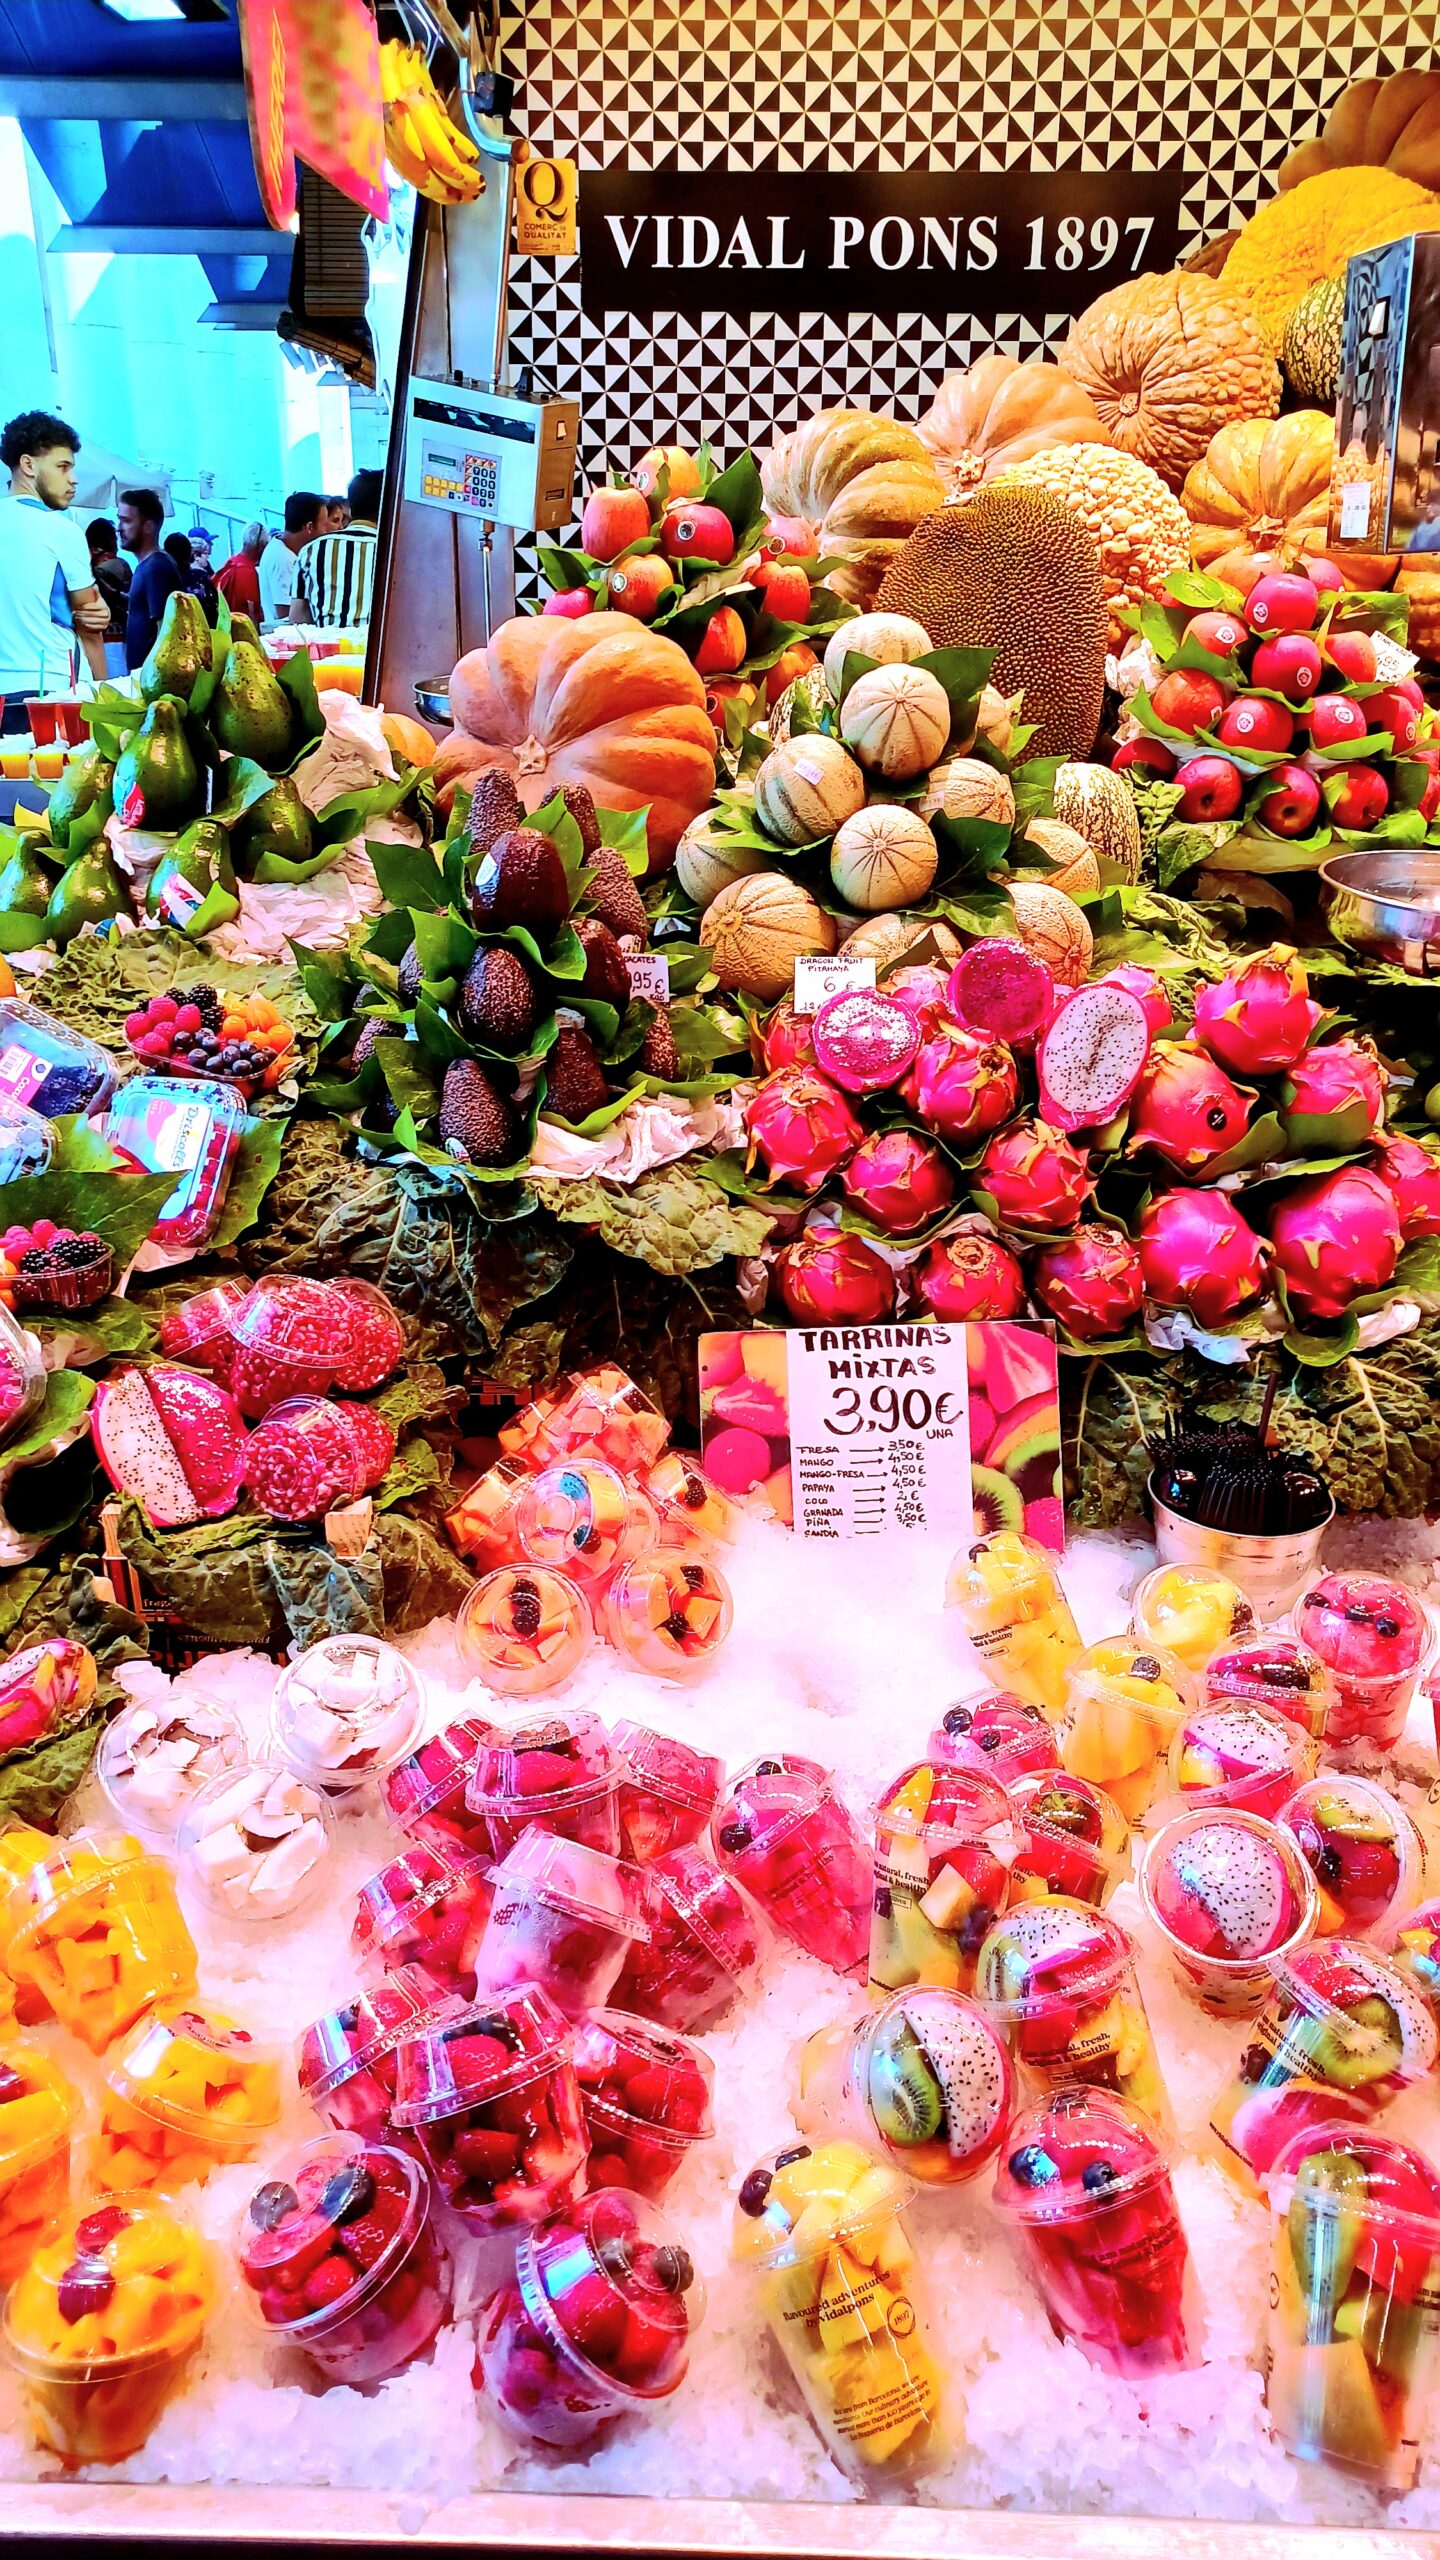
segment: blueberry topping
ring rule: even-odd
[[[771,1776],[783,1773],[781,1761],[772,1759],[768,1759],[757,1762],[754,1774],[758,1776]]]
[[[1375,1623],[1377,1635],[1388,1640],[1398,1637],[1401,1631],[1400,1621],[1387,1615],[1377,1618]]]
[[[1149,1682],[1160,1680],[1162,1676],[1160,1663],[1154,1657],[1138,1655],[1133,1658],[1130,1668],[1132,1676]]]
[[[756,2169],[747,2175],[740,2188],[738,2199],[740,2210],[750,2217],[757,2217],[763,2212],[772,2182],[771,2173],[764,2169]]]
[[[947,1710],[943,1718],[943,1730],[952,1736],[969,1734],[973,1725],[973,1713],[968,1707],[956,1706]]]
[[[1118,2173],[1111,2163],[1103,2159],[1088,2163],[1082,2174],[1082,2186],[1088,2192],[1094,2193],[1103,2191],[1116,2182]]]
[[[1207,1124],[1212,1130],[1222,1131],[1226,1128],[1227,1116],[1223,1106],[1217,1105],[1212,1108],[1206,1114]]]
[[[993,1731],[978,1737],[978,1747],[983,1751],[992,1753],[1000,1747],[1003,1737],[998,1733]]]
[[[1334,1847],[1328,1846],[1321,1851],[1317,1864],[1317,1871],[1322,1881],[1329,1883],[1339,1883],[1343,1877],[1343,1863],[1339,1853]]]
[[[719,1846],[728,1853],[735,1854],[741,1852],[750,1845],[752,1834],[748,1825],[742,1822],[730,1822],[721,1827],[718,1836]]]
[[[652,2263],[653,2277],[663,2292],[673,2294],[685,2293],[693,2283],[695,2271],[690,2255],[682,2246],[663,2243],[655,2248]]]
[[[1028,2145],[1011,2155],[1008,2164],[1009,2174],[1016,2183],[1025,2187],[1036,2188],[1054,2182],[1059,2174],[1056,2165],[1047,2153],[1039,2145]]]
[[[343,2224],[368,2212],[374,2200],[375,2188],[373,2179],[363,2165],[355,2163],[338,2170],[326,2183],[320,2199],[320,2209],[325,2218],[334,2224]]]
[[[1345,1607],[1344,1614],[1346,1621],[1351,1624],[1364,1625],[1369,1623],[1370,1613],[1366,1603],[1352,1603]]]
[[[249,2208],[250,2221],[261,2231],[270,2232],[279,2227],[287,2217],[299,2209],[299,2200],[295,2189],[283,2181],[269,2181],[260,2187],[252,2197]]]

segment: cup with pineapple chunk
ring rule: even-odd
[[[280,2120],[281,2074],[278,2049],[256,2039],[211,2004],[166,2002],[140,2021],[106,2065],[99,2130],[92,2150],[91,2175],[101,2187],[172,2190],[177,2184],[206,2181],[214,2168],[252,2156],[262,2134]]]
[[[947,1575],[946,1601],[959,1612],[970,1642],[993,1681],[1022,1699],[1037,1705],[1056,1723],[1064,1714],[1067,1671],[1082,1649],[1078,1630],[1047,1549],[1017,1531],[1001,1528],[959,1551]]]
[[[1132,1825],[1141,1820],[1156,1793],[1177,1725],[1195,1702],[1192,1680],[1177,1657],[1126,1634],[1109,1637],[1088,1648],[1072,1663],[1067,1678],[1061,1758],[1064,1769],[1101,1787]]]
[[[7,1901],[5,1967],[19,1987],[43,2000],[58,2020],[98,2055],[160,1998],[190,1994],[196,1988],[196,1951],[180,1910],[172,1872],[164,1862],[147,1854],[133,1836],[80,1833],[47,1842],[45,1855],[14,1882]]]

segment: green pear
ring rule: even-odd
[[[164,695],[152,703],[138,729],[130,737],[117,760],[112,788],[115,807],[125,828],[169,829],[184,826],[196,812],[201,798],[200,776],[183,723],[183,704]]]
[[[246,756],[273,772],[290,757],[294,723],[291,704],[260,648],[244,641],[233,644],[209,705],[209,726],[217,745],[227,753]]]
[[[214,662],[214,637],[198,597],[179,588],[168,597],[153,647],[139,670],[138,685],[143,699],[152,702],[167,695],[189,703],[200,678],[211,673]]]
[[[243,644],[258,648],[262,646],[258,628],[251,617],[242,612],[232,612],[230,619],[230,637],[232,646]]]
[[[92,747],[87,753],[69,759],[50,793],[47,812],[51,842],[59,852],[68,849],[72,826],[88,812],[94,811],[101,825],[112,812],[115,763]]]
[[[98,924],[130,910],[129,886],[115,864],[106,841],[99,839],[76,859],[58,881],[49,901],[46,918],[48,934],[62,948],[88,924]]]
[[[250,876],[265,855],[278,855],[289,861],[306,861],[313,852],[313,820],[292,777],[280,777],[246,812],[235,829],[234,856],[241,875]]]

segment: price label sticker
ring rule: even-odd
[[[876,967],[873,959],[801,955],[795,961],[792,1004],[795,1015],[813,1015],[832,997],[842,993],[875,991]]]
[[[668,956],[662,952],[646,951],[629,957],[627,964],[632,998],[663,1006],[670,1002],[670,977]]]
[[[1369,481],[1351,481],[1342,485],[1339,530],[1341,540],[1362,539],[1369,533],[1372,491]]]
[[[964,1327],[899,1327],[792,1330],[786,1338],[794,1520],[800,1535],[816,1538],[870,1537],[937,1528],[968,1536],[973,1523],[966,1340]]]

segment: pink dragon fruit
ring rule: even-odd
[[[886,1233],[901,1236],[916,1232],[953,1203],[956,1187],[947,1162],[933,1142],[906,1128],[893,1128],[868,1135],[850,1158],[841,1178],[848,1200]]]
[[[1305,1051],[1290,1070],[1281,1098],[1287,1154],[1294,1155],[1344,1153],[1364,1146],[1383,1130],[1388,1080],[1372,1042],[1346,1036]]]
[[[844,1094],[815,1068],[796,1066],[777,1071],[754,1089],[744,1107],[751,1164],[759,1155],[771,1183],[792,1182],[805,1192],[814,1192],[845,1163],[864,1133]]]
[[[801,1323],[854,1325],[880,1322],[894,1311],[895,1276],[882,1255],[859,1235],[818,1223],[780,1251],[773,1266],[787,1312]]]
[[[1105,1224],[1081,1226],[1074,1235],[1041,1248],[1031,1264],[1031,1284],[1035,1297],[1071,1336],[1082,1342],[1113,1337],[1126,1331],[1140,1312],[1143,1299],[1143,1278],[1139,1254],[1126,1234]]]
[[[848,1093],[866,1095],[896,1085],[917,1051],[920,1029],[910,1011],[892,998],[866,990],[850,990],[830,998],[815,1015],[813,1037],[817,1065]]]
[[[1050,1018],[1057,992],[1053,975],[1042,959],[1019,942],[993,937],[979,940],[963,953],[949,980],[949,1004],[961,1026],[977,1037],[1002,1040],[1013,1048],[1030,1049]]]
[[[1152,1040],[1172,1022],[1172,1010],[1169,998],[1161,981],[1154,972],[1126,962],[1108,971],[1098,983],[1114,985],[1135,996],[1145,1013]]]
[[[1394,1273],[1403,1238],[1395,1199],[1378,1174],[1355,1165],[1302,1180],[1280,1201],[1271,1218],[1271,1241],[1292,1307],[1301,1315],[1322,1319],[1340,1317],[1355,1297],[1384,1288]]]
[[[923,1035],[940,1021],[953,1019],[948,1008],[949,973],[937,964],[919,962],[904,964],[885,978],[883,994],[903,1004],[920,1024]]]
[[[1147,1148],[1166,1158],[1178,1170],[1196,1171],[1229,1151],[1245,1133],[1255,1089],[1236,1085],[1204,1051],[1188,1041],[1156,1044],[1135,1087],[1130,1107],[1128,1152]]]
[[[913,1274],[922,1301],[937,1317],[956,1322],[1006,1319],[1024,1312],[1025,1278],[1019,1262],[997,1239],[977,1229],[963,1230],[931,1246]]]
[[[1015,1060],[1002,1043],[982,1041],[944,1020],[924,1032],[921,1045],[901,1087],[903,1097],[928,1128],[943,1137],[959,1140],[986,1134],[1007,1120],[1016,1105],[1019,1088]]]
[[[1227,1068],[1239,1075],[1278,1073],[1292,1065],[1301,1055],[1321,1017],[1321,1008],[1309,996],[1305,971],[1292,947],[1279,944],[1250,958],[1215,985],[1198,988],[1195,1005],[1195,1037]]]
[[[1215,1189],[1176,1189],[1151,1198],[1142,1216],[1137,1241],[1146,1293],[1161,1306],[1187,1308],[1203,1327],[1221,1324],[1261,1297],[1267,1284],[1268,1247],[1241,1216],[1231,1196]]]
[[[1371,1167],[1390,1192],[1399,1215],[1402,1238],[1407,1242],[1440,1235],[1440,1160],[1430,1149],[1414,1139],[1396,1135],[1381,1139]]]
[[[758,1061],[769,1075],[794,1065],[814,1066],[816,1062],[813,1044],[813,1016],[796,1015],[791,998],[786,997],[773,1009],[758,1040]]]
[[[990,1199],[1001,1224],[1051,1234],[1077,1224],[1088,1190],[1088,1160],[1066,1135],[1042,1119],[1017,1123],[991,1138],[974,1176],[975,1188]]]

